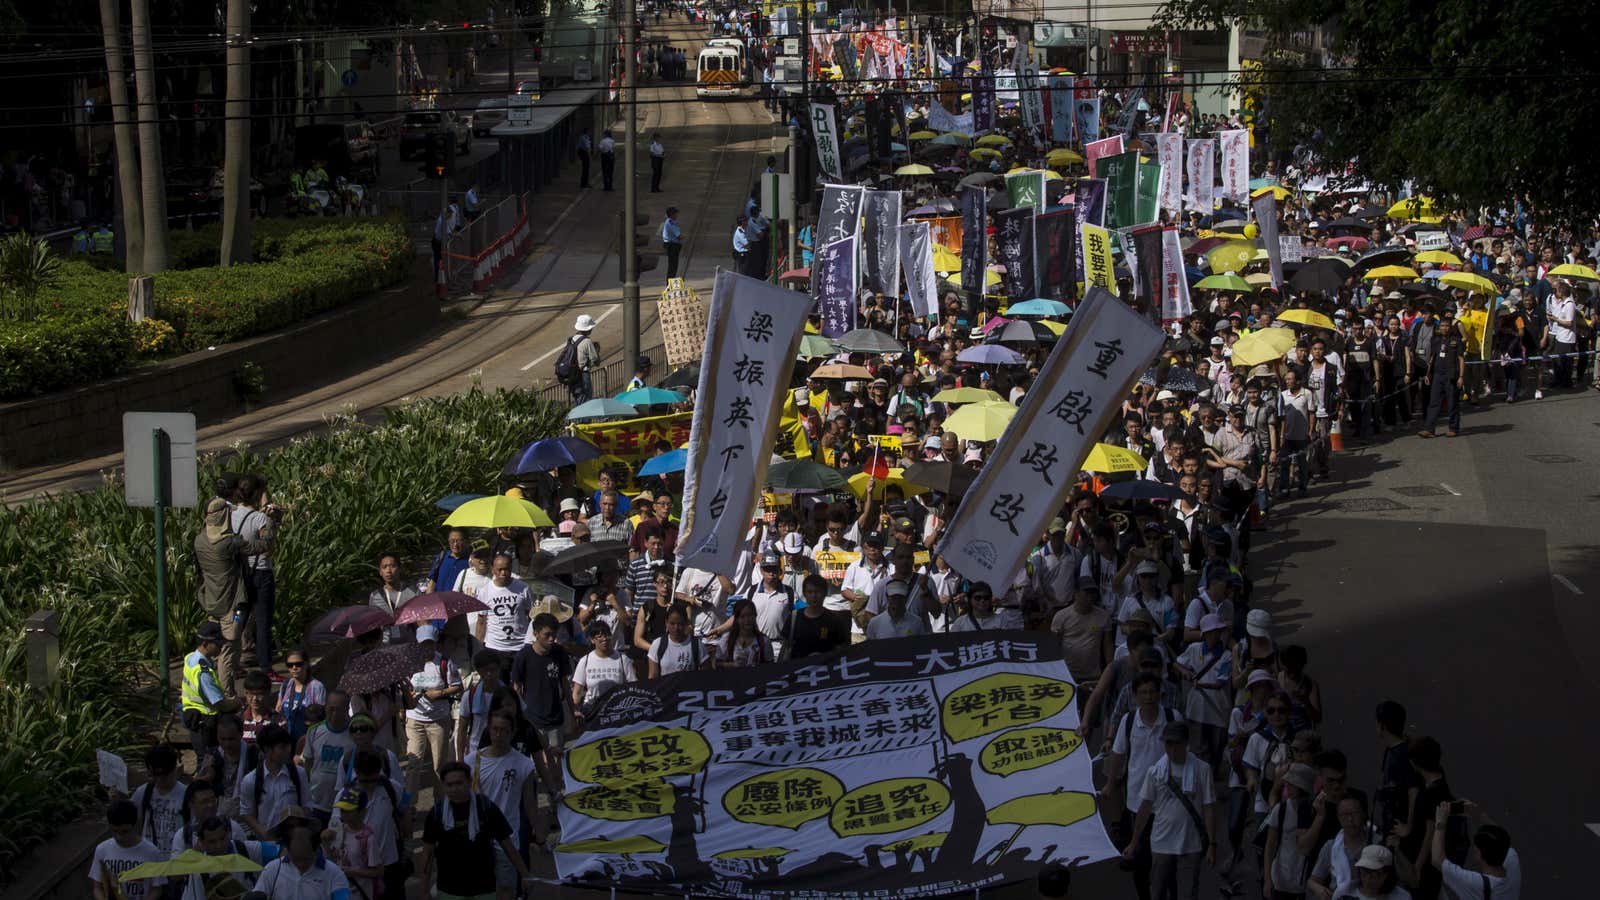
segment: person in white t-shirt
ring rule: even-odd
[[[115,895],[131,900],[142,900],[158,896],[160,879],[149,880],[141,879],[125,882],[118,881],[122,874],[146,862],[158,862],[167,859],[166,855],[150,841],[140,837],[138,825],[139,812],[136,806],[128,800],[115,800],[107,807],[107,820],[113,835],[96,846],[88,873],[95,900],[107,900]]]
[[[1151,828],[1149,839],[1152,857],[1151,886],[1155,896],[1198,900],[1201,859],[1214,866],[1216,859],[1217,810],[1212,768],[1205,762],[1187,751],[1190,735],[1187,723],[1176,721],[1164,725],[1162,736],[1164,755],[1149,768],[1143,781],[1131,841],[1122,854],[1130,862],[1138,853],[1147,823]]]
[[[586,631],[593,649],[578,660],[572,678],[574,708],[585,716],[591,714],[605,695],[618,685],[635,682],[636,678],[631,659],[615,651],[612,625],[597,618],[591,621]]]
[[[703,643],[699,635],[691,635],[687,612],[683,605],[675,603],[667,614],[664,635],[652,643],[647,654],[648,664],[648,677],[652,679],[679,672],[709,667],[716,659],[715,645]]]
[[[170,839],[181,823],[181,811],[187,785],[178,778],[178,755],[169,745],[156,745],[145,753],[145,763],[151,780],[134,790],[131,797],[139,816],[139,835],[148,840],[164,853],[170,851]]]
[[[1021,611],[1015,608],[996,608],[993,590],[987,582],[973,582],[968,591],[969,608],[966,613],[955,618],[949,625],[949,632],[965,632],[1019,629],[1025,627]]]
[[[531,589],[522,581],[513,577],[511,556],[497,555],[491,563],[491,582],[479,588],[477,599],[488,607],[474,636],[489,648],[503,654],[512,654],[519,650],[525,641],[533,600]]]
[[[1472,801],[1462,800],[1462,813],[1481,822],[1473,836],[1472,842],[1478,853],[1481,868],[1476,871],[1467,869],[1449,860],[1446,855],[1446,834],[1451,802],[1440,803],[1435,811],[1435,827],[1430,861],[1438,859],[1442,877],[1442,884],[1460,900],[1520,900],[1522,877],[1520,858],[1511,845],[1509,833],[1502,827],[1484,819],[1480,809]]]
[[[872,640],[914,636],[928,634],[928,629],[921,617],[911,614],[908,610],[909,589],[903,581],[891,580],[884,589],[885,611],[869,619],[865,633],[866,640]]]
[[[486,586],[492,584],[492,552],[486,548],[477,548],[470,554],[468,567],[460,572],[450,589],[476,598],[480,590]],[[479,622],[486,616],[483,610],[467,613],[466,620],[468,634],[476,636],[479,632]]]
[[[718,642],[718,658],[715,664],[718,668],[751,668],[774,661],[772,643],[759,627],[759,614],[755,603],[749,599],[741,599],[735,603],[729,622],[731,627]]]
[[[350,890],[347,878],[339,867],[328,862],[320,853],[318,847],[319,831],[310,825],[298,824],[289,828],[284,843],[285,854],[266,864],[257,878],[256,889],[268,900],[341,900],[349,897]]]
[[[1159,675],[1142,671],[1132,681],[1132,690],[1137,706],[1113,724],[1112,742],[1106,766],[1107,783],[1120,786],[1124,795],[1122,823],[1123,833],[1131,835],[1151,770],[1161,758],[1164,750],[1164,731],[1167,724],[1183,721],[1177,710],[1162,705],[1162,681]],[[1129,846],[1136,848],[1133,857],[1135,883],[1148,885],[1153,864],[1147,836],[1131,837]]]
[[[468,754],[464,761],[471,771],[473,790],[491,801],[504,815],[511,828],[510,843],[520,847],[521,827],[524,817],[532,824],[531,842],[540,849],[545,846],[548,819],[538,808],[538,776],[534,761],[511,746],[517,728],[510,713],[502,710],[491,714],[488,725],[489,746]],[[514,863],[496,846],[496,895],[499,900],[513,900],[519,883]]]

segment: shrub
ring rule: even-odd
[[[130,325],[131,337],[134,352],[141,357],[157,357],[169,354],[177,346],[177,333],[171,324],[163,320],[155,318],[147,318]]]
[[[43,316],[30,322],[0,322],[0,399],[11,399],[36,395],[119,374],[129,365],[133,347],[130,324],[120,309],[95,309],[91,307]]]

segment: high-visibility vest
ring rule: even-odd
[[[202,661],[206,658],[196,651],[185,658],[182,675],[181,692],[181,707],[184,711],[195,710],[204,715],[214,715],[215,711],[205,699],[200,682],[201,674],[209,667]]]
[[[93,249],[95,253],[101,253],[110,254],[115,251],[114,240],[114,233],[108,229],[100,229],[93,236]]]

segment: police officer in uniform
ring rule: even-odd
[[[198,648],[184,658],[181,688],[181,713],[184,724],[189,733],[197,759],[205,759],[214,738],[214,728],[217,715],[238,710],[240,701],[225,696],[217,680],[216,660],[225,641],[220,625],[210,620],[200,624],[197,634]]]
[[[71,251],[73,255],[82,254],[91,252],[93,247],[93,237],[87,221],[80,221],[80,226],[77,232],[72,236]]]
[[[682,239],[681,228],[677,220],[678,207],[670,206],[666,210],[660,235],[667,258],[667,267],[666,276],[669,280],[678,276],[679,259],[682,247]]]
[[[606,133],[599,143],[599,151],[601,171],[604,191],[612,191],[615,165],[615,149],[616,143],[610,134]]]
[[[101,224],[92,237],[92,253],[110,255],[115,254],[115,240],[114,233],[106,222]]]
[[[1448,415],[1447,437],[1458,437],[1460,426],[1460,397],[1465,385],[1465,343],[1456,325],[1454,312],[1448,308],[1441,313],[1429,353],[1430,365],[1424,380],[1429,387],[1430,397],[1424,427],[1419,436],[1425,438],[1434,438],[1436,421],[1441,414]]]
[[[589,189],[592,141],[588,132],[584,131],[579,136],[577,146],[577,155],[581,165],[580,178],[580,189]]]

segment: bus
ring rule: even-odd
[[[707,46],[698,54],[696,94],[700,98],[735,97],[742,93],[740,74],[740,54],[730,48]]]

